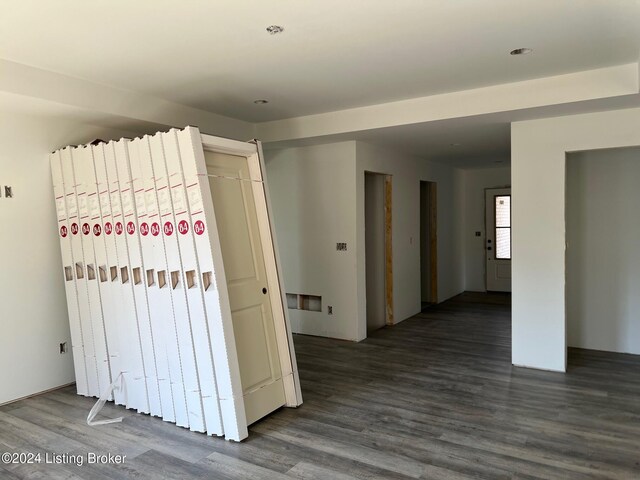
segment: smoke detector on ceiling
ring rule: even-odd
[[[276,25],[271,25],[267,27],[266,30],[269,34],[274,35],[281,33],[285,30],[284,29],[282,26]]]

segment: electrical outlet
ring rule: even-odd
[[[333,307],[331,306],[327,306],[327,311],[328,315],[333,315]]]
[[[67,352],[67,343],[65,342],[63,342],[59,344],[59,353],[62,354],[66,354]]]

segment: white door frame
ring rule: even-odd
[[[258,220],[271,303],[285,394],[286,406],[297,407],[302,403],[302,398],[294,347],[288,314],[279,256],[271,212],[271,208],[261,144],[259,141],[244,142],[201,134],[201,153],[204,160],[204,150],[247,158],[252,184],[255,204]],[[218,286],[221,301],[223,321],[232,333],[233,328],[227,287],[225,283]],[[230,335],[226,345],[231,358],[237,358],[234,336]],[[214,262],[217,271],[225,271],[221,255],[215,255]],[[239,382],[239,367],[237,373]]]

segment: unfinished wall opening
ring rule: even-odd
[[[436,182],[422,181],[420,183],[420,260],[421,282],[421,305],[423,310],[432,305],[437,303],[437,186]]]
[[[298,310],[302,310],[318,312],[322,311],[322,296],[303,294],[298,294],[286,293],[287,305],[289,309]]]
[[[392,266],[392,222],[391,213],[392,179],[391,175],[369,172],[365,172],[365,230],[366,308],[367,328],[368,332],[393,324],[393,289]]]
[[[625,353],[640,354],[640,252],[640,224],[637,220],[640,203],[640,189],[637,184],[640,177],[640,147],[577,152],[568,154],[566,164],[566,291],[567,345],[571,347]]]

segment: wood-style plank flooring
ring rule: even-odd
[[[195,433],[160,420],[109,405],[102,411],[108,416],[125,416],[123,423],[89,428],[84,421],[95,400],[76,396],[73,386],[0,407],[0,452],[50,452],[85,455],[89,452],[127,455],[123,465],[0,465],[0,479],[162,479],[166,478],[251,479],[469,479],[640,479],[640,357],[582,350],[570,350],[568,374],[553,373],[512,367],[510,363],[510,301],[509,296],[465,293],[397,325],[374,332],[366,342],[357,343],[303,336],[294,338],[305,402],[299,409],[282,409],[250,427],[249,439],[237,444]]]

